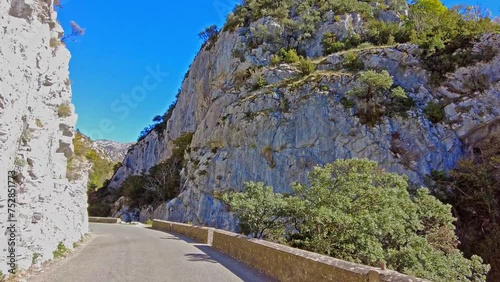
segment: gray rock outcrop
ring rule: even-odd
[[[134,143],[122,143],[114,141],[108,140],[97,140],[93,142],[104,154],[108,156],[111,161],[116,162],[122,162],[128,150]]]
[[[374,127],[361,124],[353,109],[346,108],[340,103],[350,89],[357,87],[356,75],[341,68],[345,52],[336,53],[321,59],[317,72],[304,78],[294,65],[269,66],[270,55],[279,49],[271,43],[264,43],[256,47],[242,50],[248,39],[244,31],[220,33],[215,43],[205,45],[195,59],[185,80],[176,106],[163,134],[152,133],[131,148],[125,158],[124,164],[113,177],[111,187],[116,188],[131,174],[138,174],[170,156],[173,141],[187,131],[194,133],[190,152],[186,155],[187,163],[182,172],[181,194],[175,199],[158,207],[153,214],[155,218],[200,224],[231,230],[236,228],[236,220],[219,199],[222,192],[242,189],[245,181],[261,181],[273,187],[278,192],[289,192],[291,181],[307,182],[307,173],[316,165],[321,165],[342,158],[368,158],[377,162],[388,171],[406,174],[414,185],[421,185],[425,176],[433,170],[450,170],[464,154],[464,136],[479,126],[498,120],[500,105],[500,53],[491,60],[458,69],[449,75],[440,88],[429,84],[429,74],[420,63],[418,46],[403,44],[392,47],[368,47],[356,51],[365,68],[385,69],[415,102],[415,107],[407,112],[407,117],[397,116],[385,117]],[[445,123],[432,123],[423,112],[430,101],[447,100]],[[499,49],[500,35],[485,35],[476,48],[486,45]],[[318,38],[311,38],[305,45],[311,48],[305,52],[313,56],[320,56]],[[255,90],[250,83],[260,74],[271,86]],[[479,92],[469,85],[472,76],[487,80]],[[250,31],[255,24],[268,25],[268,30],[280,30],[276,23],[268,19],[262,19],[250,26]],[[350,24],[357,28],[356,15],[349,15],[334,25]],[[330,30],[331,21],[318,30]],[[251,77],[240,79],[247,69]],[[232,50],[239,49],[237,56]],[[251,68],[256,64],[262,67]]]

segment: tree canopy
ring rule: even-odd
[[[414,195],[409,194],[407,177],[383,171],[375,162],[364,159],[349,159],[336,161],[323,167],[316,167],[310,172],[308,184],[292,183],[293,195],[285,196],[272,193],[272,188],[259,184],[246,184],[251,190],[225,197],[232,211],[236,213],[241,223],[250,229],[245,232],[265,236],[272,233],[281,233],[285,241],[292,246],[367,265],[377,265],[381,262],[385,262],[389,268],[412,275],[437,281],[484,281],[490,266],[482,264],[481,258],[474,256],[469,260],[456,248],[458,243],[454,230],[451,206],[443,204],[429,193],[428,189],[421,189]]]

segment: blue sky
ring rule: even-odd
[[[67,43],[72,55],[70,63],[70,76],[72,83],[73,99],[78,117],[77,128],[94,139],[108,139],[126,142],[135,141],[143,128],[152,122],[153,116],[163,114],[174,99],[185,73],[201,45],[198,33],[211,24],[222,26],[226,15],[237,1],[231,0],[203,1],[168,1],[162,0],[140,1],[61,0],[63,8],[58,10],[58,18],[66,31],[71,31],[69,21],[73,20],[86,30],[86,34],[74,42]],[[158,73],[159,79],[151,75],[152,71]]]
[[[185,73],[202,43],[197,34],[206,27],[212,24],[223,25],[225,16],[238,1],[234,0],[192,0],[188,2],[159,0],[135,1],[61,0],[63,8],[59,10],[58,18],[65,30],[70,31],[69,22],[73,20],[86,30],[86,34],[75,42],[69,42],[67,45],[73,55],[70,64],[70,77],[72,81],[73,99],[79,117],[77,128],[93,139],[107,139],[125,142],[136,141],[140,131],[151,122],[155,115],[163,114],[174,99]],[[469,4],[479,4],[491,10],[496,15],[500,15],[500,4],[496,0],[468,1],[444,0],[443,4],[450,6],[458,3]]]

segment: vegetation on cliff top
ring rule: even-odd
[[[292,41],[298,42],[297,50],[299,54],[303,54],[307,42],[316,32],[321,22],[328,21],[329,13],[333,11],[334,21],[341,21],[341,15],[348,14],[359,14],[364,21],[364,28],[361,32],[352,28],[349,36],[341,40],[333,32],[327,32],[324,36],[322,42],[324,55],[344,50],[352,49],[365,42],[377,45],[391,45],[397,43],[415,43],[422,49],[422,60],[427,69],[431,72],[433,83],[439,83],[445,75],[458,67],[468,65],[475,62],[491,58],[493,50],[486,50],[477,54],[472,53],[473,42],[483,34],[489,32],[500,32],[500,26],[489,18],[489,14],[477,6],[458,6],[448,9],[438,0],[415,0],[409,5],[403,0],[384,1],[372,0],[363,1],[353,0],[344,1],[330,0],[325,1],[311,0],[296,1],[292,0],[245,0],[234,8],[227,18],[223,31],[233,31],[240,27],[244,30],[262,17],[270,17],[278,21],[285,29],[285,33],[281,35],[272,34],[263,26],[258,25],[248,43],[252,49],[265,42],[281,45],[287,49]],[[380,13],[391,11],[400,16],[400,21],[393,21],[389,22],[381,20]],[[210,38],[217,38],[217,30],[206,28],[212,32]],[[409,13],[405,17],[405,9]]]

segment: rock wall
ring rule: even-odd
[[[219,199],[220,193],[229,190],[241,190],[245,181],[261,181],[274,187],[277,192],[290,192],[290,183],[296,181],[306,182],[308,173],[313,166],[327,163],[339,158],[368,158],[377,162],[388,171],[406,174],[414,185],[423,184],[423,178],[433,170],[450,170],[464,154],[463,138],[476,127],[499,119],[500,99],[499,91],[500,53],[489,61],[458,69],[448,77],[441,87],[432,87],[429,82],[429,76],[419,59],[419,49],[410,43],[391,47],[367,47],[356,52],[366,68],[386,69],[394,79],[395,84],[402,87],[417,105],[404,116],[386,117],[375,127],[360,124],[352,109],[345,108],[341,102],[349,90],[358,86],[355,73],[344,70],[342,64],[345,51],[317,59],[318,71],[303,79],[296,66],[285,64],[269,66],[269,57],[284,45],[294,46],[292,41],[279,44],[264,43],[254,48],[246,48],[253,27],[259,24],[266,25],[268,30],[283,32],[279,24],[265,17],[246,29],[233,32],[222,32],[214,42],[208,42],[196,57],[182,86],[182,91],[164,134],[152,134],[132,148],[125,159],[126,164],[113,180],[116,188],[127,176],[148,168],[170,155],[171,142],[185,132],[195,132],[184,172],[181,194],[175,199],[154,210],[154,218],[206,225],[234,231],[236,221]],[[447,102],[445,122],[432,124],[422,110],[432,101],[443,101]],[[500,46],[500,35],[485,35],[474,51],[482,53],[482,46],[489,46],[497,50]],[[321,57],[320,38],[314,37],[304,45],[311,47],[305,52]],[[345,16],[343,24],[331,26],[335,33],[342,34],[358,16]],[[251,85],[258,75],[264,77],[270,86],[255,90]],[[488,77],[481,92],[470,82],[482,77]],[[244,70],[250,70],[251,76],[242,81],[238,77]],[[329,30],[320,25],[319,30]]]
[[[122,162],[130,146],[134,144],[135,143],[122,143],[109,140],[97,140],[93,142],[97,148],[103,152],[111,161],[116,162]]]
[[[73,243],[79,241],[88,230],[86,179],[69,183],[66,177],[67,160],[73,153],[72,141],[77,117],[74,113],[74,107],[71,103],[71,90],[68,67],[70,54],[59,39],[63,32],[56,19],[57,15],[50,0],[8,0],[0,2],[0,63],[2,67],[0,71],[0,161],[3,171],[0,172],[0,229],[0,271],[6,273],[10,268],[6,262],[9,251],[7,247],[10,234],[6,232],[11,223],[7,223],[8,215],[7,191],[8,179],[8,171],[16,171],[16,205],[13,209],[16,220],[14,233],[16,240],[15,251],[18,267],[24,269],[52,258],[59,242],[71,249]]]

